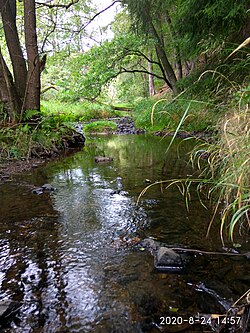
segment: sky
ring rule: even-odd
[[[95,29],[99,27],[105,27],[110,24],[113,20],[120,7],[118,3],[113,6],[105,11],[97,17],[96,18],[90,25],[90,29]],[[100,11],[106,8],[111,5],[113,1],[111,0],[92,0],[92,3],[96,5],[98,9],[98,11]],[[111,29],[108,29],[105,35],[101,35],[100,33],[100,40],[102,41],[106,39],[111,39],[113,36]]]

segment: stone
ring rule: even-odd
[[[95,158],[95,162],[98,163],[107,163],[113,161],[113,158],[111,157],[100,156],[96,156]]]
[[[0,301],[0,317],[2,317],[8,309],[10,306],[11,302],[12,301],[8,299],[4,299]]]
[[[170,249],[166,247],[160,247],[156,253],[154,262],[155,264],[156,269],[162,271],[176,272],[181,271],[184,267],[183,259],[182,259],[181,255]]]
[[[159,246],[159,244],[151,238],[147,238],[145,239],[141,242],[141,246],[145,248],[151,252],[152,254],[156,252],[158,250]]]
[[[50,184],[46,184],[42,185],[42,187],[43,191],[50,191],[48,192],[54,191],[54,187]]]
[[[0,301],[0,328],[4,326],[12,320],[20,309],[22,305],[21,303],[7,299],[3,299],[1,300]]]
[[[39,188],[34,188],[32,191],[33,194],[39,195],[43,194],[43,190],[40,186]]]
[[[45,184],[40,187],[34,188],[32,191],[33,194],[40,195],[46,192],[51,192],[55,190],[55,188],[50,184]]]

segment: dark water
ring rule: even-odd
[[[183,274],[163,274],[156,271],[151,253],[131,245],[134,238],[153,237],[169,246],[193,248],[209,251],[222,251],[216,219],[212,231],[212,237],[205,239],[206,230],[211,218],[211,212],[202,206],[194,188],[189,189],[192,195],[188,212],[178,187],[171,187],[165,192],[158,186],[152,187],[142,198],[137,208],[136,201],[140,192],[146,185],[145,180],[155,181],[165,179],[184,178],[193,173],[186,154],[192,148],[193,142],[176,141],[168,155],[163,154],[170,140],[147,136],[114,136],[91,139],[82,151],[36,170],[32,173],[16,177],[10,181],[0,184],[0,249],[0,299],[7,298],[20,302],[22,306],[17,316],[2,332],[47,333],[88,333],[120,333],[159,332],[160,317],[176,315],[187,319],[200,313],[219,313],[247,290],[250,282],[249,263],[245,257],[212,256],[196,254]],[[38,195],[32,194],[32,187],[51,183],[57,189],[53,193]],[[95,164],[94,155],[113,156],[114,162],[107,164]],[[176,325],[162,325],[162,332],[176,332]],[[203,331],[202,326],[187,325],[186,332]]]

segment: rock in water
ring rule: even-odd
[[[50,184],[46,184],[42,185],[42,187],[43,191],[47,191],[50,192],[55,190],[53,186]]]
[[[22,305],[18,302],[13,301],[8,299],[2,299],[0,302],[0,328],[8,324],[13,318],[20,309]]]
[[[154,263],[157,270],[164,271],[173,272],[177,272],[181,271],[184,267],[183,260],[180,254],[177,253],[171,249],[170,249],[166,247],[160,247],[156,253]]]
[[[43,184],[45,185],[40,186],[42,187],[34,188],[32,191],[33,194],[40,195],[44,193],[49,193],[55,190],[55,188],[50,184]]]
[[[100,156],[96,156],[95,158],[95,162],[98,163],[107,163],[113,161],[113,158],[111,157]]]

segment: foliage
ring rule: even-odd
[[[203,52],[211,55],[215,50],[220,51],[223,46],[225,41],[238,42],[238,37],[236,37],[247,22],[249,18],[249,4],[248,0],[227,0],[226,2],[222,0],[197,1],[193,0],[181,0],[176,8],[177,10],[174,16],[174,24],[179,33],[179,35],[182,40],[182,50],[187,56],[192,57],[199,55]],[[173,5],[176,1],[172,1]]]
[[[88,51],[83,54],[79,53],[71,54],[70,57],[56,55],[48,59],[49,68],[44,73],[45,86],[53,83],[59,91],[53,94],[60,100],[74,102],[81,100],[93,100],[100,95],[102,90],[120,74],[142,68],[145,62],[145,58],[142,63],[136,52],[145,45],[144,41],[131,34],[124,34],[115,38],[111,41],[106,41],[100,46],[94,46]],[[140,86],[141,79],[136,85]]]

